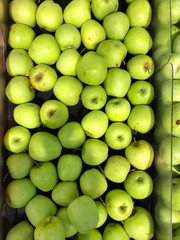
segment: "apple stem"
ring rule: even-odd
[[[138,146],[138,142],[136,140],[134,136],[133,138],[134,142],[134,146],[138,147],[136,146]]]
[[[53,217],[52,215],[47,223],[47,225],[51,223]]]
[[[10,172],[8,171],[4,177],[3,180],[4,183],[6,179]]]
[[[85,47],[81,50],[80,55],[87,49]]]
[[[33,162],[38,166],[39,166],[39,162],[38,164],[34,159]]]
[[[102,198],[101,197],[100,195],[99,197],[100,201],[104,204],[103,205],[105,204]]]
[[[81,152],[82,148],[76,148],[74,149],[72,154],[75,154],[76,150],[80,150]]]
[[[137,170],[134,168],[132,169],[128,172],[133,172]]]
[[[94,1],[92,1],[90,7],[91,10],[94,3]]]
[[[152,64],[148,62],[147,61],[144,65],[144,67],[148,72],[150,75],[150,69]]]
[[[119,68],[121,66],[118,64],[116,64],[116,67]]]

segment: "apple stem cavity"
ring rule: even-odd
[[[148,74],[150,74],[150,70],[152,65],[150,62],[146,62],[144,65],[145,70],[149,71],[148,72]]]
[[[49,114],[50,118],[53,116],[56,111],[57,110],[51,110]]]

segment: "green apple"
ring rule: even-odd
[[[133,141],[125,150],[125,155],[131,165],[140,170],[145,170],[149,168],[152,164],[154,159],[154,150],[151,144],[146,140],[140,139],[142,140]]]
[[[25,151],[28,149],[29,141],[30,143],[31,134],[29,130],[24,127],[20,126],[12,126],[14,127],[10,127],[6,132],[4,136],[4,145],[7,150],[12,152],[15,153],[20,153]]]
[[[33,167],[34,166],[34,162],[33,159],[31,159],[28,153],[17,153],[10,155],[6,160],[6,165],[10,174],[10,176],[14,179],[20,179],[26,177],[28,174],[29,176],[30,171]]]
[[[90,110],[98,110],[102,108],[106,103],[107,99],[107,95],[105,89],[100,85],[88,85],[84,87],[81,93],[81,100],[84,107]]]
[[[50,238],[56,240],[65,240],[65,235],[64,226],[61,220],[61,219],[56,216],[47,216],[37,225],[34,231],[34,239],[37,240],[49,240]]]
[[[34,240],[34,229],[32,225],[26,220],[23,220],[19,222],[12,227],[8,232],[6,236],[6,240],[23,240],[23,238],[27,240]]]
[[[93,229],[91,230],[87,233],[86,234],[78,233],[77,235],[79,240],[100,240],[104,239],[102,237],[102,235],[100,231],[96,229]]]
[[[114,122],[117,121],[123,122],[124,121],[128,118],[129,115],[131,110],[131,106],[128,100],[124,98],[120,97],[116,98],[112,98],[109,100],[108,101],[105,106],[105,111],[109,119],[110,120]]]
[[[25,207],[30,200],[31,199],[34,197],[37,191],[36,188],[28,178],[24,178],[20,179],[12,180],[7,186],[5,190],[5,196],[6,202],[10,208],[20,208]]]
[[[69,49],[76,49],[76,50],[80,47],[81,41],[81,35],[79,29],[72,24],[68,23],[63,23],[65,24],[60,25],[57,29],[55,33],[55,37],[60,47],[61,51],[63,51]]]
[[[38,6],[36,16],[36,20],[37,24],[40,28],[44,28],[46,30],[51,32],[55,32],[58,27],[63,23],[63,13],[60,4],[56,3],[52,0],[45,0]]]
[[[15,76],[17,77],[13,77],[7,84],[5,90],[5,94],[9,101],[15,104],[20,104],[32,101],[34,99],[35,95],[35,90],[32,86],[28,77],[22,76]]]
[[[71,223],[69,219],[67,211],[67,207],[62,207],[57,211],[56,215],[59,219],[60,218],[63,224],[65,233],[65,237],[68,238],[74,236],[77,232],[77,230],[75,228]]]
[[[119,11],[108,14],[105,18],[104,16],[103,22],[103,26],[106,32],[107,38],[113,39],[120,40],[122,41],[126,35],[129,30],[130,25],[129,20],[127,16],[124,12]]]
[[[123,44],[120,40],[112,39],[107,39],[103,41],[98,45],[96,52],[105,58],[106,62],[108,68],[118,68],[122,65],[121,64],[125,58],[127,54],[127,49],[124,43]]]
[[[66,6],[64,10],[64,19],[65,23],[69,23],[72,24],[78,28],[80,28],[85,21],[91,19],[91,9],[90,4],[88,0],[74,0],[70,2],[66,5]]]
[[[106,91],[107,95],[109,95],[115,97],[123,97],[126,95],[131,84],[131,78],[130,74],[126,70],[118,68],[110,68],[112,69],[108,69],[107,76],[104,82],[103,83],[104,88]]]
[[[12,20],[17,23],[22,23],[27,25],[33,28],[36,24],[36,20],[37,4],[36,5],[35,1],[29,0],[23,1],[25,0],[14,0],[9,3],[9,13]]]
[[[54,36],[50,34],[46,33],[45,33],[37,36],[36,37],[32,42],[30,46],[28,51],[29,55],[33,61],[37,64],[43,63],[48,65],[52,65],[55,64],[61,52],[58,44]]]
[[[67,211],[69,219],[72,224],[77,230],[79,232],[83,234],[85,234],[96,227],[98,223],[98,217],[99,219],[98,210],[94,200],[90,197],[86,195],[81,195],[83,196],[80,196],[71,202],[68,206]]]
[[[180,55],[180,46],[179,48],[180,44],[180,34],[178,34],[175,38],[173,42],[173,46],[172,46],[174,54],[175,53],[179,53]]]
[[[23,49],[12,49],[8,55],[6,59],[6,69],[9,75],[13,77],[16,76],[21,75],[25,76],[29,76],[30,72],[34,65],[33,61],[32,60],[29,56],[27,51]]]
[[[26,217],[32,225],[36,227],[43,219],[49,216],[54,215],[56,214],[57,210],[57,208],[53,201],[49,198],[43,195],[37,194],[29,201],[25,208]]]
[[[56,72],[53,68],[48,65],[44,64],[39,64],[35,66],[31,69],[31,70],[29,75],[30,81],[32,85],[36,90],[43,91],[48,91],[52,89],[53,88],[56,81],[58,77]]]
[[[58,132],[58,136],[59,140],[64,148],[70,149],[74,149],[80,147],[84,142],[86,138],[86,136],[82,127],[81,124],[75,121],[72,121],[68,122],[60,128]]]
[[[102,41],[106,39],[106,33],[102,25],[97,21],[93,19],[89,19],[82,24],[81,29],[81,36],[82,42],[85,48],[89,50],[94,50],[96,49],[98,44]]]
[[[129,173],[127,177],[124,182],[124,187],[131,197],[135,199],[144,199],[150,196],[153,190],[153,182],[151,177],[146,171],[140,170],[136,170],[136,171]]]
[[[58,78],[53,88],[53,90],[55,97],[66,105],[68,106],[72,106],[76,105],[79,101],[79,97],[81,93],[83,88],[83,84],[75,77],[71,76],[62,76]]]
[[[59,182],[53,189],[51,193],[51,197],[54,202],[59,205],[66,207],[75,199],[79,196],[78,189],[78,184],[74,181],[61,181],[63,182]]]
[[[8,44],[13,48],[18,48],[28,50],[32,42],[36,35],[34,30],[30,27],[24,24],[20,23],[15,23],[11,25],[9,32],[8,40]]]
[[[95,200],[96,205],[98,209],[99,219],[98,223],[96,227],[97,228],[101,227],[106,221],[107,219],[107,213],[106,209],[104,205],[101,201]]]
[[[49,162],[41,162],[43,163],[39,163],[31,169],[30,174],[30,179],[33,184],[39,189],[44,192],[47,192],[53,189],[57,183],[58,181],[58,177],[56,168],[53,163]]]
[[[128,32],[125,37],[124,42],[125,46],[126,44],[127,50],[128,52],[133,55],[142,54],[147,54],[152,47],[152,40],[151,36],[147,30],[145,28],[141,27],[132,27]]]
[[[92,12],[96,19],[97,18],[99,20],[103,20],[105,16],[107,16],[109,14],[118,10],[119,4],[118,0],[112,0],[108,1],[102,0],[104,1],[97,0],[93,0],[92,3]]]
[[[83,145],[81,155],[82,159],[87,165],[94,166],[98,165],[105,161],[107,159],[109,150],[108,147],[108,145],[103,141],[99,139],[96,139],[90,138],[86,140]]]
[[[126,10],[126,13],[129,19],[131,27],[138,26],[146,28],[150,25],[152,17],[152,8],[150,4],[147,0],[136,0],[129,4],[129,5]]]
[[[174,24],[178,24],[180,21],[180,5],[178,0],[172,0],[171,3],[171,23]]]
[[[31,129],[37,128],[41,125],[40,116],[40,107],[38,104],[30,102],[31,103],[25,103],[17,105],[14,109],[13,114],[14,119],[16,123],[26,128]]]
[[[130,170],[131,166],[128,160],[125,158],[119,155],[111,155],[107,160],[104,167],[104,173],[107,178],[111,181],[116,183],[120,183],[125,181],[128,174]]]
[[[130,236],[135,239],[142,240],[148,240],[153,238],[154,234],[154,224],[153,219],[150,213],[147,209],[144,208],[139,206],[135,206],[133,212],[132,216],[131,216],[122,223],[124,223],[124,227],[129,236]]]
[[[127,233],[121,224],[117,222],[112,222],[108,223],[105,227],[103,231],[103,240],[128,240],[130,239]]]
[[[154,63],[153,59],[149,56],[145,54],[139,54],[141,55],[137,55],[129,59],[126,66],[128,71],[132,78],[139,80],[145,80],[151,77],[154,72]],[[139,1],[141,0],[137,0]]]
[[[80,157],[80,156],[73,154],[65,154],[61,156],[60,157],[58,160],[57,167],[58,175],[61,181],[75,181],[80,175],[82,170],[83,164],[82,166],[82,161]]]
[[[120,150],[125,148],[131,143],[132,137],[132,133],[130,127],[125,123],[117,122],[115,122],[110,124],[105,134],[105,138],[107,145],[111,148],[116,150]]]
[[[128,218],[129,218],[133,210],[134,206],[133,200],[132,199],[128,193],[124,190],[120,189],[112,189],[106,194],[105,201],[105,207],[109,216],[114,220],[119,221],[123,221]]]
[[[154,127],[155,121],[155,117],[154,112],[151,106],[144,104],[142,105],[137,105],[133,107],[129,116],[127,122],[130,128],[140,133],[144,134],[148,132]]]
[[[105,58],[96,52],[94,51],[89,51],[83,55],[79,60],[77,63],[77,75],[80,80],[84,83],[90,85],[98,85],[102,83],[105,79],[107,74],[107,67],[106,63]]]
[[[64,75],[75,76],[76,76],[76,69],[77,63],[81,57],[80,53],[75,49],[74,48],[70,48],[65,50],[64,50],[59,57],[56,63],[56,67],[59,72]]]
[[[81,125],[84,130],[85,134],[90,137],[94,138],[98,138],[102,137],[105,133],[108,127],[109,121],[108,116],[103,111],[99,110],[91,110],[91,111],[84,115],[84,116],[81,121]]]
[[[35,132],[32,136],[29,143],[29,156],[38,161],[43,162],[49,161],[57,158],[61,155],[62,149],[61,143],[59,141],[57,137],[51,133],[42,131],[38,131],[40,132]]]
[[[148,104],[152,103],[152,102],[154,99],[154,88],[152,84],[150,82],[138,80],[139,81],[135,81],[137,82],[132,83],[127,93],[128,100],[129,100],[131,104],[135,105]]]
[[[87,170],[81,174],[79,182],[80,184],[80,188],[83,194],[86,195],[90,196],[93,199],[95,199],[99,197],[107,191],[108,185],[106,180],[102,173],[97,169],[96,168],[92,168],[88,170]]]
[[[59,128],[65,124],[68,121],[69,117],[69,111],[66,105],[58,100],[51,99],[46,101],[42,104],[42,105],[40,109],[40,118],[43,125],[51,129],[55,129]]]

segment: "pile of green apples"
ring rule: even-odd
[[[10,27],[8,37],[9,49],[6,60],[6,68],[9,78],[5,91],[6,96],[12,107],[13,126],[9,127],[4,136],[4,145],[8,153],[6,164],[10,177],[6,187],[6,200],[8,207],[16,209],[24,209],[24,219],[15,224],[7,233],[6,240],[57,240],[71,239],[88,240],[148,240],[154,237],[154,224],[150,210],[139,204],[150,197],[153,190],[153,180],[148,172],[153,163],[154,157],[153,146],[148,138],[154,126],[155,116],[151,104],[154,98],[154,88],[150,81],[155,69],[155,65],[150,53],[153,43],[151,36],[148,30],[152,20],[152,8],[148,0],[128,0],[124,1],[112,0],[73,0],[69,2],[48,0],[43,1],[27,0],[14,0],[9,2],[9,12],[12,23]]]

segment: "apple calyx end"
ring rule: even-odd
[[[120,209],[124,214],[126,212],[127,206],[124,205],[120,207]]]
[[[180,125],[180,120],[176,120],[176,125]]]
[[[140,182],[142,181],[142,178],[140,177],[138,177],[137,181]]]

